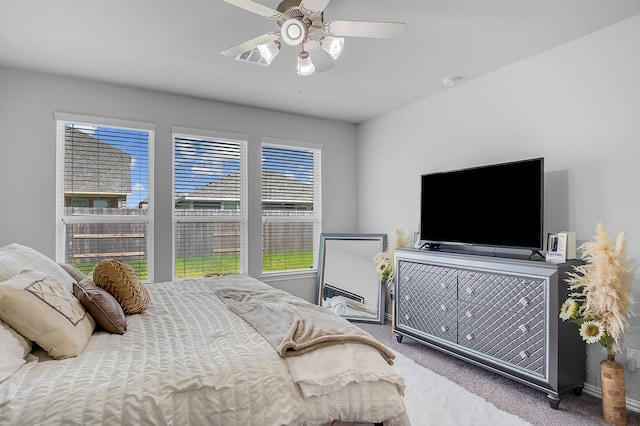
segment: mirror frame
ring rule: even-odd
[[[326,254],[326,242],[331,240],[350,241],[377,241],[381,252],[386,251],[387,238],[387,234],[338,233],[321,233],[320,238],[320,245],[318,259],[316,304],[322,307],[322,303],[324,292],[324,279],[326,263],[327,259]],[[357,317],[341,316],[344,318],[354,322],[366,322],[383,324],[385,320],[385,313],[386,285],[378,278],[377,284],[378,290],[377,316],[370,319]],[[372,258],[371,261],[371,268],[375,271],[376,266]]]

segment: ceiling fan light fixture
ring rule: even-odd
[[[299,45],[306,39],[307,35],[307,28],[304,23],[300,20],[296,18],[292,18],[287,20],[282,24],[281,29],[281,37],[287,44],[292,45]]]
[[[263,58],[267,63],[268,66],[276,56],[280,53],[280,49],[281,45],[277,40],[273,40],[266,43],[257,45],[257,48]]]
[[[315,71],[315,66],[310,58],[309,53],[303,50],[299,53],[298,57],[297,70],[297,74],[304,76],[312,75]]]
[[[407,23],[391,22],[336,20],[325,21],[324,10],[331,0],[281,0],[275,9],[262,5],[259,0],[223,0],[228,3],[276,22],[280,26],[279,31],[267,33],[222,51],[224,56],[233,56],[242,61],[245,57],[252,58],[246,62],[253,62],[262,65],[269,65],[284,45],[299,46],[300,50],[297,62],[297,73],[304,76],[330,69],[341,54],[344,46],[344,37],[378,38],[385,39],[401,39],[407,31]]]
[[[340,37],[324,36],[321,41],[321,45],[323,50],[327,52],[334,60],[338,58],[342,52],[344,43],[344,38]]]

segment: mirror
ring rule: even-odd
[[[384,323],[384,307],[385,297],[384,286],[379,278],[373,257],[386,249],[386,234],[354,234],[322,233],[320,239],[320,249],[318,259],[317,304],[332,310],[339,315],[352,321]]]

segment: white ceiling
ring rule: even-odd
[[[296,48],[286,45],[270,67],[241,62],[218,52],[257,36],[279,29],[277,23],[219,0],[0,0],[0,65],[43,71],[260,107],[355,123],[363,121],[446,89],[441,80],[449,75],[462,77],[459,84],[631,17],[640,14],[640,0],[332,0],[325,10],[325,19],[406,22],[409,30],[401,40],[346,38],[343,54],[330,70],[307,77],[298,76],[295,71]],[[279,0],[257,0],[262,4],[275,9]]]

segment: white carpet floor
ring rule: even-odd
[[[394,350],[396,355],[393,368],[404,377],[406,386],[404,401],[412,426],[485,426],[500,426],[504,425],[515,426],[531,426],[531,424],[512,414],[502,411],[482,398],[468,391],[450,380],[431,371],[417,364],[412,360]]]

